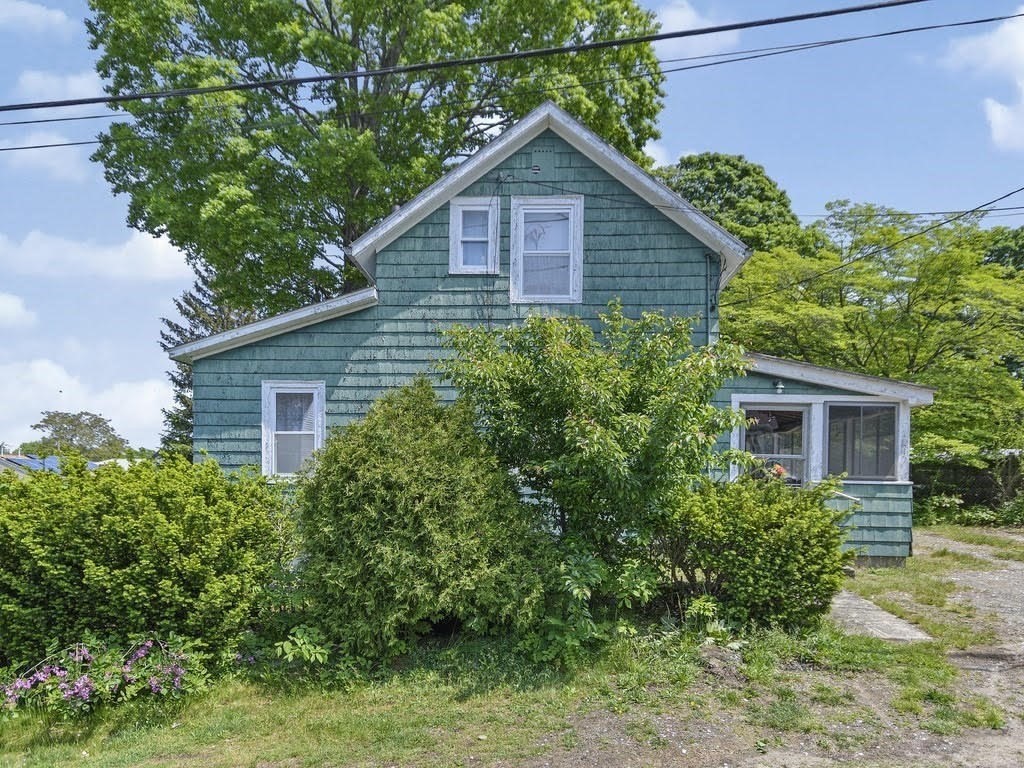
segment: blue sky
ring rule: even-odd
[[[830,199],[845,198],[918,211],[969,208],[1024,184],[1024,19],[968,29],[928,32],[668,75],[661,139],[648,149],[658,160],[671,161],[684,153],[710,150],[742,154],[759,163],[790,193],[797,214],[818,215]],[[0,431],[0,442],[13,446],[35,436],[30,427],[42,410],[89,410],[103,414],[135,445],[156,446],[170,390],[163,375],[169,364],[157,343],[160,317],[172,312],[171,299],[190,285],[190,274],[175,250],[125,226],[126,201],[114,198],[85,147],[0,153]],[[100,94],[84,29],[86,2],[0,0],[0,103]],[[1020,0],[934,0],[914,6],[661,45],[659,55],[672,58],[833,38],[994,15],[1024,13]],[[642,2],[658,12],[667,30],[853,5],[853,0],[678,0]],[[92,139],[104,120],[0,127],[0,147]],[[0,115],[0,122],[48,115],[36,112]],[[1007,216],[991,221],[1020,227],[1024,218]],[[1024,204],[1024,195],[1006,203]]]

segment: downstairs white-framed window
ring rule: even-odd
[[[450,255],[449,274],[497,274],[499,266],[498,249],[500,208],[498,198],[472,197],[452,198],[449,204],[450,217],[449,226]]]
[[[295,475],[314,452],[323,446],[325,434],[325,381],[279,380],[264,380],[262,384],[262,468],[263,475],[287,477]]]
[[[845,474],[848,480],[859,481],[894,481],[897,477],[898,414],[896,405],[890,404],[827,403],[826,408],[827,436],[827,473],[831,475]]]
[[[808,438],[808,409],[794,406],[765,406],[756,404],[744,406],[746,422],[741,429],[741,448],[764,462],[769,471],[779,471],[787,482],[793,484],[803,484],[807,478]]]
[[[583,243],[583,220],[584,208],[582,196],[515,197],[511,198],[510,253],[510,300],[514,303],[582,303]]]

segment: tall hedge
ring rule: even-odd
[[[443,406],[424,377],[408,387],[391,392],[374,403],[365,419],[333,432],[299,492],[299,520],[303,558],[302,580],[311,600],[311,618],[341,651],[363,662],[378,662],[403,652],[435,622],[454,619],[473,632],[526,630],[536,625],[543,611],[547,536],[540,531],[537,512],[520,501],[515,482],[475,432],[472,411],[465,405]]]
[[[88,471],[83,460],[65,460],[63,474],[36,473],[21,481],[11,473],[0,473],[0,663],[40,658],[51,643],[67,644],[79,641],[86,631],[121,643],[138,634],[176,634],[204,641],[213,651],[236,636],[249,623],[260,593],[282,551],[279,495],[260,478],[250,475],[226,477],[214,462],[193,465],[179,458],[162,463],[142,462],[125,469],[112,465]]]

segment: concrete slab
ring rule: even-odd
[[[912,624],[885,611],[866,599],[843,589],[836,596],[833,601],[830,619],[850,634],[869,636],[892,641],[911,642],[932,640],[930,636]]]

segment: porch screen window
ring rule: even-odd
[[[264,475],[295,475],[314,451],[322,446],[324,429],[324,386],[322,382],[263,382],[263,465]]]
[[[582,198],[512,198],[511,299],[518,302],[559,303],[578,302],[582,300]]]
[[[768,409],[746,408],[745,412],[747,424],[743,432],[743,446],[744,450],[763,460],[769,467],[780,466],[785,471],[788,482],[801,483],[805,476],[806,461],[805,420],[805,411],[797,409]]]
[[[896,407],[889,405],[846,405],[830,404],[827,409],[827,469],[829,474],[837,475],[845,472],[850,480],[896,480]]]
[[[499,215],[498,202],[496,198],[455,198],[450,203],[450,255],[449,270],[450,274],[479,274],[498,273],[498,223]]]

